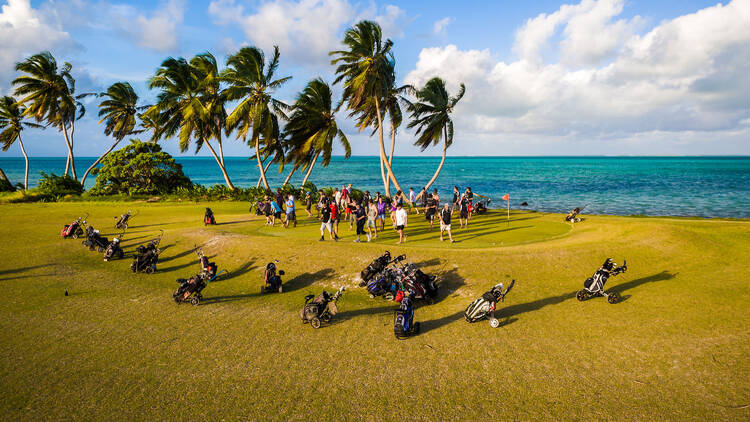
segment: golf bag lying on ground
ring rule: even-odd
[[[88,214],[84,217],[80,217],[70,224],[64,226],[61,232],[61,236],[64,238],[72,238],[76,239],[84,235],[84,228],[87,224],[86,219]]]
[[[385,253],[379,257],[374,260],[361,272],[361,276],[362,282],[360,283],[360,287],[364,287],[375,275],[379,273],[385,269],[387,265],[391,263],[391,255],[389,251],[385,251]]]
[[[124,214],[119,217],[120,218],[116,217],[113,218],[118,219],[115,225],[116,230],[117,229],[123,229],[123,230],[128,228],[129,220],[136,215],[132,215],[130,210]]]
[[[414,322],[414,317],[413,294],[411,292],[402,299],[399,309],[395,311],[394,326],[394,334],[397,339],[404,339],[412,335],[419,333],[420,327],[419,322]]]
[[[159,255],[161,251],[158,247],[163,235],[163,230],[162,233],[155,239],[144,245],[139,245],[136,249],[136,254],[130,268],[135,273],[140,272],[144,272],[147,274],[151,274],[155,272],[158,261]]]
[[[413,299],[422,299],[431,304],[437,296],[438,290],[437,277],[433,275],[427,275],[411,263],[400,266],[395,265],[405,259],[406,255],[400,255],[391,261],[392,266],[387,266],[367,283],[367,290],[371,297],[384,296],[388,300],[393,300],[399,291],[410,291],[413,295]]]
[[[479,201],[473,206],[473,213],[477,215],[481,215],[486,213],[487,211],[487,206],[490,202],[492,200],[488,199],[483,199]]]
[[[472,323],[483,319],[489,317],[491,327],[495,328],[499,327],[499,320],[494,317],[495,306],[498,301],[502,302],[507,294],[512,288],[514,285],[515,280],[512,280],[508,288],[503,291],[503,283],[498,283],[489,291],[484,293],[481,297],[477,299],[468,306],[465,311],[465,317],[466,321]]]
[[[96,249],[100,254],[109,245],[109,241],[107,238],[100,235],[98,230],[96,230],[91,226],[89,225],[86,230],[86,240],[82,241],[82,244],[87,247],[92,251]]]
[[[272,263],[268,263],[264,272],[264,284],[261,288],[261,294],[277,292],[280,293],[282,292],[282,280],[280,276],[285,274],[284,270],[279,270],[277,276],[277,268],[275,263],[271,262]],[[278,264],[278,260],[274,261]]]
[[[336,302],[341,296],[346,287],[342,286],[334,295],[324,290],[319,296],[309,295],[305,296],[305,303],[300,313],[301,318],[303,323],[309,323],[315,330],[321,326],[321,322],[328,323],[334,315],[338,312]]]
[[[579,207],[575,208],[571,211],[565,216],[565,221],[567,222],[571,222],[576,223],[581,221],[581,218],[578,217],[579,213],[584,209],[582,208]]]
[[[618,267],[611,258],[607,258],[604,263],[595,273],[592,277],[587,278],[584,284],[584,289],[579,291],[576,296],[579,301],[583,301],[596,296],[601,296],[606,297],[608,302],[611,304],[617,303],[620,299],[618,292],[610,292],[608,293],[604,291],[604,286],[609,277],[625,272],[627,268],[626,260],[623,265]]]
[[[122,259],[124,256],[124,252],[120,244],[125,232],[123,229],[123,232],[112,239],[108,244],[104,252],[104,261],[108,261],[114,258]]]
[[[215,225],[216,223],[213,212],[212,211],[209,207],[206,207],[204,217],[204,226],[211,225]]]
[[[215,280],[221,273],[217,273],[217,265],[213,262],[209,262],[208,258],[204,255],[203,251],[199,249],[196,253],[199,257],[201,268],[201,273],[187,279],[176,279],[180,286],[174,293],[173,298],[177,304],[188,302],[194,305],[198,305],[203,298],[202,291],[208,283]]]

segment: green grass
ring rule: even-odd
[[[543,420],[750,420],[750,400],[750,221],[592,216],[571,228],[560,215],[512,212],[509,226],[502,211],[473,219],[468,230],[456,230],[456,244],[441,243],[420,216],[411,215],[409,243],[396,247],[394,231],[388,230],[373,243],[354,244],[348,226],[341,223],[342,242],[318,242],[318,223],[298,213],[302,224],[297,229],[268,228],[240,202],[210,203],[220,225],[204,228],[201,223],[204,204],[75,202],[0,206],[0,280],[4,294],[0,311],[0,411],[6,420],[313,420]],[[426,271],[440,275],[443,294],[437,305],[417,307],[416,317],[424,333],[401,342],[393,338],[393,303],[367,297],[356,285],[359,271],[386,248],[395,254],[404,253]],[[89,211],[89,222],[111,236],[115,216],[129,209],[140,210],[124,240],[127,251],[165,229],[162,259],[157,275],[133,275],[128,269],[131,260],[103,262],[101,255],[84,249],[78,241],[59,238],[60,226]],[[193,245],[200,245],[230,276],[205,288],[202,306],[177,305],[170,299],[177,279],[199,271]],[[463,308],[493,284],[508,277],[517,280],[500,313],[504,325],[494,330],[485,322],[469,324],[463,320]],[[573,295],[607,256],[628,261],[629,271],[610,280],[606,288],[618,291],[626,300],[613,306],[601,298],[579,303]],[[333,323],[316,331],[300,322],[298,314],[305,294],[348,285]],[[264,264],[278,258],[288,290],[282,294],[258,296]]]

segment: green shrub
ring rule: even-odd
[[[59,176],[54,174],[48,174],[44,172],[40,172],[41,178],[37,189],[40,193],[54,197],[61,197],[67,195],[79,195],[83,192],[83,188],[80,182],[68,175]]]
[[[93,195],[112,195],[117,194],[140,195],[163,195],[170,194],[181,188],[192,188],[192,183],[183,173],[181,164],[176,163],[171,155],[162,151],[158,144],[142,142],[138,140],[131,140],[130,144],[125,147],[110,154],[102,160],[102,166],[93,169],[91,173],[97,175],[96,184],[89,192]]]

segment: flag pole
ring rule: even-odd
[[[507,208],[507,224],[509,227],[509,210],[510,198],[508,195]]]

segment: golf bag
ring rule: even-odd
[[[100,235],[98,230],[96,230],[91,226],[89,225],[86,230],[86,240],[82,241],[82,244],[87,247],[92,251],[96,249],[100,254],[109,245],[109,241],[107,238]]]
[[[579,213],[583,210],[583,208],[577,207],[568,213],[565,217],[565,221],[567,222],[571,222],[576,223],[581,221],[581,218],[578,217]]]
[[[66,238],[72,238],[76,239],[84,235],[84,227],[88,224],[86,223],[87,213],[86,217],[80,217],[70,224],[64,226],[61,232],[61,237]]]
[[[196,253],[199,257],[199,261],[201,266],[201,273],[187,279],[176,279],[180,286],[173,294],[173,298],[177,304],[185,302],[189,302],[194,305],[198,305],[203,298],[202,293],[208,283],[216,279],[220,273],[217,273],[217,265],[213,262],[209,262],[208,258],[204,255],[203,251],[199,249]]]
[[[584,289],[580,290],[576,296],[579,301],[583,301],[596,296],[601,296],[606,297],[608,302],[611,304],[617,303],[620,299],[618,292],[605,292],[604,286],[609,277],[617,275],[627,270],[626,260],[623,265],[618,267],[611,258],[607,258],[602,266],[596,271],[592,277],[587,278],[584,284]]]
[[[413,293],[410,293],[401,300],[401,304],[398,310],[395,311],[394,326],[394,334],[397,339],[404,339],[412,335],[419,333],[420,327],[419,322],[414,322]]]
[[[322,322],[327,324],[338,311],[336,303],[341,296],[346,287],[343,286],[334,294],[323,291],[319,296],[309,295],[305,296],[305,303],[300,313],[301,319],[303,323],[309,323],[315,329],[320,328]]]
[[[209,207],[206,207],[204,217],[204,226],[211,225],[215,225],[216,221],[214,215],[212,211]]]
[[[147,274],[151,274],[155,272],[160,252],[161,252],[158,246],[163,235],[163,231],[160,236],[144,245],[139,245],[136,249],[136,253],[130,267],[132,272],[136,273],[139,272],[144,272]]]
[[[411,263],[403,267],[403,271],[405,276],[402,280],[405,290],[414,292],[414,299],[423,299],[431,304],[437,296],[438,291],[437,276],[425,274],[413,264]]]
[[[490,202],[490,199],[483,199],[479,201],[474,205],[473,213],[479,215],[485,214],[487,211],[487,206]]]
[[[511,290],[514,285],[514,279],[508,287],[508,288],[503,291],[503,284],[499,283],[493,287],[490,291],[484,293],[481,297],[477,299],[468,306],[465,311],[465,318],[467,322],[471,323],[479,321],[490,316],[490,324],[493,328],[497,328],[499,325],[499,321],[491,315],[494,313],[496,303],[504,301],[505,295]]]
[[[264,272],[264,284],[261,288],[261,294],[277,292],[280,293],[282,292],[282,280],[280,276],[284,275],[286,273],[282,270],[279,270],[277,275],[277,268],[275,262],[270,262],[272,263],[268,263]]]
[[[129,220],[135,215],[132,215],[130,210],[124,214],[119,217],[120,218],[116,217],[114,218],[118,219],[115,225],[115,228],[124,230],[128,228]]]
[[[391,263],[391,255],[389,251],[385,251],[385,253],[371,262],[361,273],[361,277],[362,281],[359,286],[365,286],[375,275],[379,273],[385,269],[387,265]]]
[[[108,261],[114,258],[122,259],[124,256],[124,252],[120,245],[123,235],[124,237],[125,229],[123,232],[112,239],[108,244],[104,252],[104,261]]]

